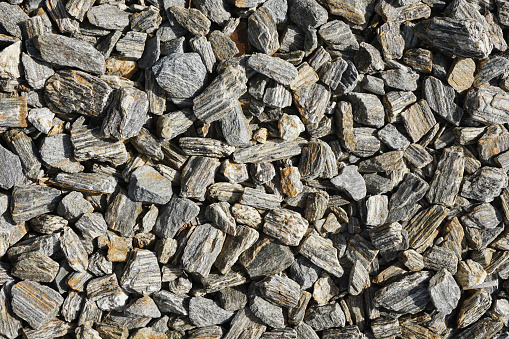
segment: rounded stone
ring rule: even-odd
[[[157,61],[152,68],[154,74],[157,82],[168,93],[171,98],[184,99],[194,97],[205,85],[207,78],[207,70],[201,59],[200,55],[196,53],[173,53]]]

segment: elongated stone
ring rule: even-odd
[[[32,218],[45,213],[52,212],[56,207],[60,201],[61,191],[53,188],[33,185],[28,186],[14,186],[12,193],[11,210],[12,218],[17,222],[21,222],[29,220]]]
[[[297,68],[288,62],[276,57],[271,57],[265,54],[256,53],[250,57],[247,61],[247,66],[248,66],[257,72],[262,74],[284,85],[289,85],[297,77],[298,73]]]
[[[465,162],[463,149],[458,147],[451,147],[444,150],[443,154],[438,164],[434,179],[431,184],[430,189],[427,194],[427,199],[434,203],[441,203],[447,206],[452,206],[454,203],[458,194],[463,177],[464,167]]]
[[[36,38],[35,41],[36,46],[39,50],[43,59],[50,63],[61,66],[75,67],[84,71],[96,74],[103,74],[105,71],[105,61],[104,56],[91,45],[83,41],[55,34],[44,34]]]
[[[209,275],[210,270],[221,250],[225,239],[223,232],[209,224],[205,224],[196,227],[188,240],[181,259],[183,268],[190,273],[194,273],[201,277],[205,278]]]
[[[375,304],[397,312],[400,312],[414,314],[423,310],[431,299],[426,288],[427,282],[431,277],[431,273],[426,271],[414,273],[403,278],[384,287],[375,293]]]

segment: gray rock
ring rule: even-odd
[[[50,63],[60,66],[74,67],[90,73],[101,74],[105,73],[105,60],[103,55],[90,44],[81,40],[67,37],[62,35],[52,34],[45,34],[35,38],[35,44],[41,54],[42,59]]]
[[[326,23],[328,18],[328,14],[326,9],[319,5],[318,1],[310,0],[289,0],[289,16],[292,21],[299,26],[304,29],[312,28],[316,28]]]
[[[264,323],[271,327],[276,328],[285,328],[285,319],[282,308],[258,296],[254,296],[250,301],[249,306],[254,315],[260,319]]]
[[[56,168],[68,173],[76,173],[80,172],[85,168],[73,158],[73,149],[70,135],[62,133],[46,137],[43,141],[39,150],[41,157],[41,159],[45,165],[51,168]]]
[[[2,2],[0,5],[0,26],[11,35],[18,38],[22,38],[22,32],[21,28],[23,23],[29,19],[28,15],[23,11],[19,5],[10,4],[6,2]]]
[[[172,196],[172,191],[171,182],[160,174],[153,168],[149,166],[141,166],[134,171],[131,175],[131,180],[129,184],[129,197],[134,200],[147,203],[164,204],[168,203]]]
[[[429,282],[428,290],[430,294],[432,302],[437,309],[439,311],[446,315],[451,313],[458,305],[461,295],[461,291],[453,276],[447,269],[443,268],[432,277]]]
[[[197,326],[202,327],[214,325],[222,324],[229,320],[233,316],[234,312],[226,310],[222,308],[214,301],[210,299],[202,297],[193,297],[189,302],[189,317],[192,323]]]
[[[0,163],[2,164],[0,167],[0,187],[3,189],[9,189],[18,183],[22,181],[24,177],[23,170],[19,157],[0,145]]]
[[[185,295],[178,295],[168,291],[162,290],[153,294],[154,301],[158,307],[161,312],[167,312],[174,313],[180,315],[188,315],[188,301]]]
[[[122,87],[113,95],[113,100],[102,125],[102,132],[105,137],[112,137],[121,140],[137,136],[145,123],[149,106],[148,98],[146,93],[134,88]]]
[[[50,109],[46,108],[35,108],[30,110],[27,118],[30,123],[39,131],[44,134],[48,134],[53,125],[53,119],[55,115]]]
[[[170,98],[181,99],[187,99],[192,98],[202,90],[206,83],[207,79],[207,70],[198,53],[173,53],[161,59],[155,63],[152,69],[157,82],[168,94]]]
[[[129,13],[120,9],[118,6],[107,4],[103,4],[101,5],[92,7],[87,13],[87,17],[90,23],[98,27],[104,28],[110,30],[121,30],[125,27],[129,25]]]
[[[47,79],[55,73],[53,69],[49,63],[39,60],[32,58],[29,54],[23,53],[21,58],[23,66],[25,77],[28,83],[33,89],[37,90],[43,88]]]
[[[80,219],[76,221],[75,225],[77,229],[79,229],[84,236],[93,239],[98,237],[106,233],[108,226],[101,213],[93,212],[95,213],[85,213]]]
[[[195,218],[198,214],[200,210],[199,206],[191,200],[183,198],[179,198],[177,195],[173,195],[170,201],[162,207],[153,230],[155,234],[163,238],[173,238],[180,228]]]
[[[312,286],[318,279],[322,270],[322,269],[314,264],[308,259],[300,255],[292,264],[289,269],[290,269],[290,277],[298,283],[300,284],[302,290],[306,290]]]
[[[352,166],[347,166],[342,170],[341,174],[331,179],[331,183],[339,189],[347,193],[350,197],[356,201],[363,199],[366,195],[366,186],[365,182],[363,178],[358,171],[357,166],[350,165]]]
[[[131,293],[136,293],[144,295],[148,295],[158,291],[161,289],[161,274],[156,255],[151,251],[143,249],[134,249],[130,253],[119,282],[122,288]]]
[[[21,281],[13,286],[11,290],[12,299],[11,304],[14,313],[23,320],[27,321],[32,328],[39,329],[47,323],[58,314],[60,307],[64,300],[62,296],[56,291],[51,288],[32,281]]]
[[[341,327],[345,326],[346,318],[344,313],[338,303],[331,303],[333,304],[320,305],[316,305],[310,308],[306,313],[305,319],[305,323],[311,326],[314,330],[319,331],[335,327]]]
[[[75,220],[79,218],[84,214],[93,211],[93,207],[91,203],[84,199],[83,194],[79,192],[72,191],[63,198],[60,202],[57,208],[57,214],[69,220]]]

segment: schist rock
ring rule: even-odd
[[[509,27],[509,1],[367,0],[170,0],[141,2],[78,0],[11,0],[0,3],[0,272],[0,338],[185,338],[235,339],[430,338],[506,338],[509,321],[509,233],[507,222],[509,215],[509,62],[506,38]]]

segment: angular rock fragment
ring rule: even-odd
[[[159,204],[164,204],[168,203],[172,196],[171,182],[156,171],[156,170],[149,166],[140,166],[132,173],[129,188],[129,197],[134,201]]]
[[[55,65],[73,67],[95,74],[103,74],[105,71],[105,61],[104,56],[91,45],[83,41],[77,39],[66,37],[62,35],[52,34],[45,34],[35,38],[35,45],[39,50],[43,59],[48,62]]]
[[[52,183],[57,186],[68,189],[73,189],[79,191],[93,193],[113,193],[118,183],[118,179],[111,175],[100,173],[88,173],[80,172],[74,174],[60,173],[50,180]]]
[[[422,199],[430,187],[424,180],[413,174],[409,173],[404,175],[404,177],[396,192],[391,197],[389,204],[389,213],[386,222],[393,222],[401,220],[406,220],[409,215],[411,209],[418,201]]]
[[[64,231],[60,237],[60,245],[70,267],[76,271],[80,272],[84,272],[88,267],[88,256],[86,251],[80,239],[74,231],[69,227],[64,227]]]
[[[437,123],[430,108],[426,100],[422,100],[406,109],[402,114],[403,121],[407,132],[415,143],[418,141]]]
[[[220,202],[209,205],[206,210],[206,217],[218,228],[224,232],[231,235],[236,236],[236,224],[235,220],[231,214],[230,209],[230,205],[226,202]]]
[[[505,104],[508,99],[507,93],[499,87],[489,86],[483,86],[479,88],[473,88],[468,91],[465,99],[464,106],[466,110],[471,116],[472,119],[479,122],[487,125],[496,124],[502,124],[509,121],[509,110],[507,105]]]
[[[355,121],[365,125],[379,128],[384,125],[384,111],[383,106],[381,102],[376,95],[371,94],[355,93],[351,93],[348,98],[351,101],[353,110],[355,113],[353,117]]]
[[[160,290],[161,288],[161,275],[157,259],[154,253],[148,250],[138,249],[134,249],[130,254],[125,266],[122,276],[120,279],[120,284],[123,289],[132,293],[138,293],[144,295],[151,294]]]
[[[251,278],[266,276],[278,273],[286,269],[293,263],[294,259],[293,253],[288,246],[283,245],[278,242],[272,241],[268,238],[265,237],[260,239],[251,247],[243,253],[239,258],[239,263],[244,267]],[[266,260],[266,258],[278,258],[278,260]]]
[[[21,254],[17,259],[14,266],[12,267],[11,274],[16,277],[25,280],[41,282],[52,282],[55,278],[58,272],[59,266],[57,262],[56,262],[46,255],[40,252],[29,252]]]
[[[285,319],[282,308],[262,298],[257,295],[251,298],[249,305],[251,310],[255,316],[261,320],[265,324],[271,327],[279,329],[280,328],[284,328],[285,324]]]
[[[492,167],[481,167],[473,176],[466,180],[462,187],[461,196],[483,202],[491,202],[496,197],[500,195],[502,190],[507,186],[507,175],[500,169]]]
[[[491,305],[492,301],[490,294],[483,289],[479,289],[471,296],[463,301],[459,311],[458,316],[457,324],[459,328],[464,328],[472,324],[482,317],[483,314],[488,310]]]
[[[325,86],[319,83],[313,83],[294,91],[294,100],[302,120],[306,124],[318,124],[322,119],[325,113],[326,107],[331,94],[329,89]]]
[[[81,232],[84,236],[93,239],[98,237],[102,235],[106,232],[108,226],[103,216],[99,213],[86,213],[80,218],[76,221],[75,225]]]
[[[82,165],[74,159],[72,155],[73,151],[70,135],[63,134],[58,134],[44,138],[43,142],[39,150],[41,158],[44,164],[51,168],[56,168],[68,173],[75,173],[80,172],[84,169]]]
[[[3,49],[0,53],[0,76],[3,78],[16,79],[20,77],[20,62],[21,46],[21,42],[19,41]],[[24,64],[25,70],[27,68]]]
[[[378,28],[378,40],[381,45],[383,54],[385,58],[390,60],[394,59],[398,59],[402,58],[405,44],[400,28],[400,24],[395,22],[387,22]]]
[[[468,258],[467,260],[459,262],[457,272],[455,276],[458,282],[462,288],[467,289],[477,286],[481,285],[485,280],[487,276],[486,272],[480,264]]]
[[[118,40],[115,46],[116,50],[119,52],[122,59],[117,59],[111,58],[107,60],[107,62],[118,63],[115,65],[121,69],[127,67],[131,64],[134,69],[136,67],[136,63],[133,61],[139,60],[143,55],[145,45],[147,38],[147,34],[142,32],[128,31],[124,37]],[[110,70],[108,73],[112,73]]]
[[[363,199],[366,195],[366,185],[364,180],[362,176],[360,175],[356,166],[346,166],[343,170],[341,174],[332,179],[331,178],[331,183],[340,189],[344,191],[356,201]]]
[[[493,47],[489,42],[488,32],[484,28],[482,24],[474,19],[456,19],[444,17],[437,17],[419,22],[414,28],[414,32],[417,37],[428,44],[438,47],[444,53],[464,58],[472,58],[485,59],[490,53]]]
[[[189,222],[197,216],[200,210],[198,205],[188,199],[183,199],[173,195],[170,201],[162,207],[154,228],[154,232],[162,238],[172,238],[182,226]]]
[[[302,255],[309,259],[312,263],[332,274],[337,277],[341,277],[343,274],[343,269],[340,264],[337,255],[337,249],[332,246],[332,242],[328,239],[326,239],[316,234],[311,233],[310,235],[305,238],[300,246],[299,251]]]
[[[265,222],[263,227],[264,233],[273,237],[279,240],[283,243],[290,246],[298,246],[308,227],[308,222],[297,213],[287,209],[278,209],[269,212],[265,218]]]
[[[109,162],[115,166],[125,163],[128,159],[127,149],[122,141],[113,141],[102,137],[101,128],[90,125],[83,125],[83,120],[78,119],[73,125],[71,132],[71,139],[74,149],[74,156],[77,161],[84,161],[92,159]]]
[[[247,66],[251,68],[255,71],[264,75],[284,85],[289,85],[297,77],[298,73],[297,68],[288,62],[276,57],[271,57],[264,54],[256,53],[251,56],[247,61]]]
[[[11,293],[12,297],[11,304],[13,312],[19,317],[24,320],[27,321],[32,328],[37,329],[41,328],[58,314],[60,307],[64,300],[58,292],[49,287],[28,280],[26,281],[22,281],[12,286]]]
[[[28,117],[27,102],[24,97],[0,97],[0,127],[27,127],[27,115]]]
[[[234,312],[225,310],[220,307],[212,300],[207,298],[201,297],[195,297],[190,299],[189,304],[189,317],[192,323],[197,326],[202,327],[221,324],[229,320],[232,316]]]
[[[0,188],[5,189],[9,189],[22,181],[24,177],[21,162],[18,156],[14,154],[2,146],[0,146],[0,163],[2,163],[2,169],[0,169]]]
[[[195,53],[173,53],[157,61],[152,68],[157,83],[168,93],[169,97],[173,99],[184,100],[192,98],[204,87],[207,77],[207,71],[203,63],[199,54]]]
[[[73,191],[66,195],[60,202],[57,208],[57,213],[68,220],[75,221],[84,214],[93,211],[93,206],[86,200],[84,198],[82,193]]]
[[[15,222],[21,222],[29,220],[32,218],[45,213],[52,212],[56,207],[60,201],[61,191],[53,188],[33,185],[26,186],[16,186],[13,188],[11,202],[11,215]]]
[[[431,299],[426,288],[427,282],[431,277],[431,272],[423,271],[421,272],[416,272],[386,286],[376,292],[374,301],[376,305],[398,312],[414,314],[423,310]]]
[[[126,139],[137,136],[145,122],[149,105],[146,93],[142,91],[132,88],[123,87],[115,92],[107,114],[102,125],[102,132],[104,137],[114,138],[119,140]]]
[[[509,149],[509,133],[506,129],[499,125],[494,125],[486,128],[484,133],[478,141],[478,149],[480,160],[487,162],[491,162],[492,158],[497,155]]]
[[[118,232],[123,236],[129,237],[134,235],[134,227],[136,223],[136,220],[142,209],[142,203],[132,200],[123,189],[120,189],[108,207],[104,219],[107,223],[110,229]],[[102,224],[100,220],[89,219],[89,221],[92,225],[97,223]],[[136,180],[134,177],[132,180]],[[86,222],[84,219],[82,222]]]
[[[359,295],[363,291],[370,286],[369,274],[365,267],[363,261],[357,260],[353,265],[350,272],[348,288],[348,292],[352,295]]]
[[[207,34],[210,28],[211,22],[200,10],[191,8],[191,9],[184,8],[179,6],[172,6],[169,11],[175,18],[178,23],[185,28],[190,32],[196,36],[201,36]]]
[[[205,198],[206,189],[214,180],[215,173],[220,164],[217,159],[197,156],[193,156],[188,161],[182,172],[181,181],[181,189],[180,196],[183,198],[194,198],[203,201]]]
[[[305,323],[311,326],[314,330],[319,331],[330,328],[337,327],[342,327],[345,325],[346,321],[345,315],[340,306],[339,303],[333,303],[325,305],[322,306],[316,305],[310,308],[306,313],[305,319]]]
[[[474,73],[476,69],[476,65],[474,60],[470,58],[457,58],[449,71],[447,81],[454,89],[460,93],[470,88],[474,81]]]
[[[493,228],[498,226],[502,220],[501,216],[498,212],[492,205],[488,203],[484,203],[474,207],[471,212],[465,215],[460,219],[463,225],[467,227],[484,228]]]
[[[90,280],[86,287],[87,297],[90,300],[94,301],[101,310],[106,311],[118,309],[124,307],[128,298],[127,294],[124,293],[118,284],[117,278],[115,274],[111,274]]]
[[[430,202],[443,204],[447,206],[452,206],[454,203],[458,194],[463,177],[465,160],[464,156],[463,149],[459,147],[451,147],[444,150],[437,167],[433,181],[427,194],[427,198]]]
[[[463,110],[454,103],[455,94],[453,88],[445,85],[438,79],[430,76],[424,80],[423,84],[424,88],[423,92],[426,100],[433,112],[437,114],[453,124],[458,125],[463,115]]]
[[[162,21],[162,17],[159,13],[159,9],[153,6],[149,6],[146,10],[134,14],[130,19],[130,25],[132,30],[140,32],[148,33],[152,33],[158,29]]]
[[[209,224],[205,224],[196,227],[188,240],[181,259],[183,268],[190,273],[193,273],[205,278],[209,275],[210,270],[221,250],[225,239],[223,232]]]
[[[429,242],[434,237],[434,233],[440,224],[448,214],[450,210],[440,205],[434,205],[422,210],[413,216],[405,226],[405,229],[408,233],[410,247],[416,249],[424,245],[429,244]]]
[[[87,12],[87,17],[90,23],[98,27],[104,28],[110,30],[121,30],[129,25],[129,13],[122,10],[117,6],[105,3],[101,5],[92,7]]]

